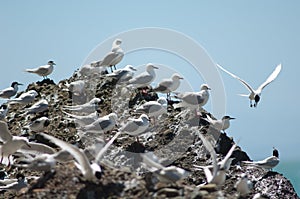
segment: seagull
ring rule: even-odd
[[[182,100],[183,101],[179,103],[174,105],[174,108],[187,107],[192,109],[196,109],[200,106],[204,106],[207,102],[209,98],[209,94],[208,90],[210,90],[210,87],[206,84],[202,84],[201,86],[201,90],[198,92],[190,92],[180,93],[175,96],[177,98]]]
[[[83,94],[85,87],[85,81],[81,80],[76,80],[78,81],[71,82],[70,84],[66,84],[66,87],[67,85],[69,91],[73,93],[74,95],[78,96]]]
[[[134,74],[134,70],[135,71],[137,70],[131,65],[126,65],[123,69],[119,69],[114,71],[115,72],[106,75],[106,77],[110,77],[114,78],[118,80],[118,83],[121,83],[129,81],[131,78],[132,80],[132,78]]]
[[[37,143],[29,142],[27,138],[18,136],[12,136],[9,130],[6,122],[0,121],[0,130],[1,134],[0,135],[0,140],[4,143],[0,146],[0,150],[1,158],[0,163],[3,163],[3,159],[4,161],[6,157],[8,161],[8,166],[9,165],[10,165],[11,160],[10,156],[16,152],[29,153],[37,154],[42,153],[48,153],[50,154],[56,152],[52,148],[46,145]],[[4,162],[4,164],[7,164],[7,162]]]
[[[149,119],[147,115],[143,114],[137,119],[130,118],[128,122],[123,126],[120,129],[121,132],[124,133],[128,134],[132,136],[136,136],[137,140],[137,142],[139,142],[138,135],[140,135],[144,133],[148,127],[149,125]]]
[[[87,114],[95,112],[98,108],[98,105],[101,101],[102,100],[98,98],[94,98],[92,99],[88,102],[85,103],[85,104],[70,106],[64,106],[63,109],[66,110],[77,112],[85,113]]]
[[[260,167],[267,170],[272,170],[272,168],[274,168],[278,164],[280,160],[279,159],[279,154],[277,149],[273,148],[273,155],[264,159],[265,160],[250,162],[252,161],[243,161],[241,162],[247,165],[250,165]]]
[[[217,163],[216,157],[216,153],[214,148],[210,142],[200,133],[199,132],[199,136],[203,143],[203,144],[210,154],[212,158],[213,166],[213,172],[210,171],[210,166],[202,166],[194,165],[195,168],[196,166],[196,170],[203,169],[207,180],[207,183],[212,183],[218,185],[222,185],[225,183],[226,177],[226,171],[228,171],[229,170],[232,159],[230,157],[235,149],[236,145],[237,144],[233,144],[231,148],[228,152],[223,160],[219,163]]]
[[[76,166],[80,169],[83,175],[87,181],[92,181],[96,180],[97,176],[98,178],[101,171],[101,169],[99,165],[95,163],[90,164],[90,163],[87,157],[84,152],[75,146],[72,145],[66,142],[52,136],[48,135],[44,133],[41,133],[41,135],[55,144],[64,150],[68,152],[74,157],[77,162]],[[112,143],[118,136],[121,132],[118,132],[112,139],[112,140],[107,143],[99,152],[99,153],[96,158],[96,162],[98,162],[102,156],[106,151]]]
[[[4,104],[3,103],[0,107],[0,120],[4,120],[7,114],[8,110],[8,105]]]
[[[76,120],[74,121],[82,126],[84,126],[92,123],[96,121],[99,117],[99,115],[97,111],[94,111],[94,112],[87,115],[76,115],[68,113],[69,112],[61,111],[64,113],[70,117],[70,118],[67,119]]]
[[[219,68],[233,77],[239,80],[250,92],[250,94],[246,95],[245,94],[241,94],[241,96],[245,96],[249,97],[250,101],[250,107],[255,106],[253,107],[257,107],[258,102],[260,101],[260,97],[263,89],[269,84],[276,79],[276,78],[280,72],[282,67],[281,64],[277,65],[277,66],[270,76],[268,77],[266,81],[259,86],[257,90],[254,90],[247,82],[235,75],[231,73],[219,65],[217,63],[217,65]],[[254,100],[255,101],[254,105],[252,105],[252,101]]]
[[[34,73],[38,75],[43,77],[44,79],[48,77],[47,76],[53,72],[53,68],[55,68],[52,66],[57,65],[53,62],[55,61],[48,61],[48,64],[46,65],[40,66],[36,68],[32,69],[26,69],[25,71],[30,73]]]
[[[27,181],[24,175],[22,174],[18,174],[16,175],[17,181],[15,182],[11,182],[13,183],[8,184],[5,186],[0,186],[0,190],[13,190],[18,191],[22,189],[23,188],[27,187]]]
[[[44,117],[41,117],[33,121],[28,125],[24,126],[24,128],[29,129],[30,129],[30,131],[38,133],[39,132],[43,132],[50,123],[50,121],[47,117],[43,116]]]
[[[242,196],[244,196],[250,193],[253,188],[253,183],[248,179],[247,174],[243,173],[241,176],[241,178],[236,182],[235,187],[236,188],[238,193]]]
[[[16,94],[18,90],[18,85],[24,85],[22,84],[17,82],[13,82],[11,85],[11,87],[9,87],[0,91],[0,98],[10,99],[12,96],[16,95]]]
[[[175,73],[175,75],[174,73],[170,79],[163,79],[156,88],[155,88],[152,90],[156,92],[167,93],[167,99],[170,100],[170,93],[174,91],[178,88],[180,84],[180,80],[183,79],[179,74]]]
[[[113,113],[111,113],[107,115],[97,119],[97,120],[90,124],[85,126],[80,129],[81,130],[85,132],[96,132],[94,133],[106,132],[111,131],[115,126],[117,122],[118,116],[117,118],[117,114]]]
[[[32,105],[31,107],[27,108],[25,113],[28,114],[33,114],[46,111],[48,108],[48,104],[47,100],[43,99],[41,99],[41,100]]]
[[[166,183],[175,182],[182,179],[187,177],[189,174],[189,172],[181,168],[174,166],[170,166],[166,167],[162,165],[158,162],[156,161],[157,157],[152,153],[147,153],[149,154],[141,154],[141,155],[143,159],[143,163],[145,163],[151,172],[155,172],[154,173],[157,177],[159,181]]]
[[[110,52],[104,57],[102,61],[100,61],[99,65],[100,67],[105,66],[109,66],[111,70],[112,73],[113,71],[112,67],[113,65],[115,70],[116,69],[115,65],[119,63],[122,59],[124,56],[124,52],[120,46],[122,42],[122,40],[120,39],[116,39],[113,43],[112,47],[111,52]]]
[[[8,101],[10,105],[11,104],[25,104],[25,105],[30,103],[34,101],[35,97],[39,94],[34,90],[29,90],[29,91],[22,94],[17,98],[11,99]]]
[[[229,116],[223,116],[221,120],[216,120],[212,119],[209,115],[205,115],[207,116],[207,118],[203,118],[208,121],[212,127],[219,131],[223,130],[225,133],[225,130],[229,128],[230,124],[230,120],[234,119],[236,119]]]
[[[158,69],[159,68],[155,66],[151,63],[148,63],[146,66],[146,71],[129,80],[128,83],[129,84],[131,84],[138,88],[145,87],[151,84],[154,79],[155,79],[156,75],[154,69]]]
[[[135,111],[138,113],[144,113],[148,115],[150,117],[157,117],[164,113],[167,113],[167,108],[166,106],[167,102],[165,98],[161,97],[155,101],[149,101],[143,104],[138,107],[137,107]]]

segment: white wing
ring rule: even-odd
[[[253,88],[246,82],[242,79],[235,75],[231,73],[222,67],[218,64],[216,64],[220,69],[227,73],[231,76],[237,79],[244,84],[244,85],[250,92],[255,93]]]
[[[0,139],[4,142],[6,142],[12,139],[12,136],[9,130],[6,122],[2,121],[0,121]]]
[[[275,79],[278,75],[280,72],[282,67],[281,64],[279,64],[268,78],[264,83],[259,86],[258,91],[261,92],[264,88],[265,87],[270,83],[275,80]]]

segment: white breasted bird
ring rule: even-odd
[[[39,94],[34,90],[30,90],[26,92],[21,94],[19,97],[12,99],[9,100],[9,104],[23,104],[25,105],[30,103],[34,101],[35,97]]]
[[[0,98],[2,98],[9,99],[15,95],[16,95],[16,94],[18,90],[18,85],[24,85],[22,84],[17,82],[13,82],[10,87],[7,88],[0,91]]]
[[[231,73],[219,65],[217,64],[218,67],[222,70],[228,74],[241,82],[250,92],[250,94],[246,95],[245,94],[241,94],[241,96],[245,96],[249,97],[250,101],[250,107],[255,106],[253,107],[257,107],[258,102],[260,101],[260,97],[263,89],[269,84],[276,79],[276,78],[280,72],[282,67],[281,64],[278,65],[272,73],[267,79],[267,80],[258,87],[258,89],[254,90],[247,82],[235,75]],[[253,99],[255,101],[254,106],[252,103]]]
[[[235,187],[237,191],[241,196],[245,196],[250,193],[253,188],[253,183],[248,179],[247,174],[243,173],[238,181],[236,182]]]
[[[57,65],[53,62],[55,61],[48,61],[47,65],[40,66],[36,68],[30,69],[26,69],[25,71],[30,73],[34,73],[38,75],[43,77],[44,79],[53,72],[54,66],[55,65]]]

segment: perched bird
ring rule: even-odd
[[[180,93],[175,96],[177,98],[183,101],[177,104],[174,104],[174,108],[187,107],[191,109],[197,109],[200,105],[200,107],[204,106],[207,102],[209,98],[209,94],[208,90],[210,90],[210,87],[206,84],[202,84],[201,86],[201,90],[198,92],[190,92]]]
[[[243,173],[241,176],[241,178],[236,182],[235,187],[237,191],[241,196],[245,196],[250,193],[253,188],[253,183],[248,179],[247,174]]]
[[[53,72],[54,66],[55,65],[57,65],[53,62],[55,61],[48,61],[48,64],[46,65],[40,66],[36,68],[32,69],[26,69],[25,71],[30,73],[34,73],[38,75],[43,77],[44,79]]]
[[[91,64],[87,64],[81,67],[79,71],[80,75],[84,76],[88,76],[94,74],[101,74],[101,70],[102,72],[101,68],[97,67],[96,68],[92,62]]]
[[[152,172],[155,174],[159,181],[166,183],[175,182],[182,179],[187,177],[189,174],[189,172],[181,168],[174,166],[170,166],[166,167],[157,162],[156,158],[153,153],[148,153],[146,154],[141,154],[141,155],[143,159],[143,163],[146,164],[147,168]]]
[[[122,42],[122,40],[121,39],[117,39],[113,42],[112,47],[111,52],[110,52],[104,57],[102,61],[100,61],[99,66],[102,67],[104,66],[105,68],[106,66],[110,67],[111,71],[112,73],[113,71],[112,67],[113,65],[115,70],[116,69],[115,65],[119,63],[122,59],[124,56],[124,52],[120,46]]]
[[[222,185],[225,183],[226,177],[226,171],[228,171],[229,170],[232,159],[230,157],[235,149],[236,145],[237,144],[232,145],[231,149],[228,152],[223,160],[218,164],[216,158],[216,153],[214,148],[210,142],[200,133],[199,132],[199,137],[200,137],[203,143],[203,144],[210,154],[212,159],[213,165],[213,172],[210,171],[210,166],[201,166],[195,165],[193,166],[197,169],[195,170],[203,169],[207,180],[207,183],[212,183],[218,185]]]
[[[157,117],[164,113],[167,113],[167,106],[166,108],[167,103],[166,99],[161,97],[156,101],[150,101],[143,104],[138,107],[137,107],[135,111],[138,113],[144,113],[148,115],[150,117]]]
[[[0,135],[0,140],[4,143],[0,146],[0,150],[1,158],[0,163],[10,165],[11,161],[11,155],[18,151],[18,152],[25,153],[31,153],[36,154],[43,153],[47,153],[51,154],[55,152],[55,150],[50,147],[46,145],[37,143],[29,142],[27,138],[18,136],[12,136],[9,130],[6,122],[0,121],[0,130],[1,134]],[[3,163],[3,159],[5,161],[6,158],[9,161]]]
[[[119,84],[122,83],[126,82],[133,78],[134,72],[137,70],[131,65],[127,65],[122,69],[120,69],[116,70],[112,73],[106,75],[106,77],[114,78],[117,79],[117,80]]]
[[[273,148],[273,155],[264,159],[265,160],[257,161],[252,161],[254,162],[248,161],[242,161],[243,164],[254,166],[260,167],[267,170],[272,170],[272,168],[274,168],[278,164],[280,160],[279,159],[279,154],[277,149]]]
[[[0,190],[13,190],[18,191],[22,189],[23,188],[27,187],[27,181],[24,175],[22,174],[18,174],[16,175],[17,181],[11,183],[4,186],[0,186]]]
[[[28,114],[33,114],[46,111],[48,108],[48,104],[47,100],[43,99],[40,100],[31,106],[32,107],[27,108],[25,113]]]
[[[94,111],[94,112],[87,115],[79,115],[71,114],[67,112],[63,111],[63,113],[64,113],[70,117],[71,118],[66,118],[69,119],[73,120],[81,126],[84,126],[92,123],[96,121],[99,117],[99,115],[97,111]]]
[[[81,80],[76,80],[78,81],[71,82],[70,84],[66,84],[66,87],[67,85],[69,91],[73,94],[78,96],[83,94],[85,89],[85,81]]]
[[[11,87],[9,87],[0,91],[0,98],[10,99],[12,96],[16,95],[16,94],[18,90],[18,85],[24,85],[22,84],[17,82],[13,82],[11,85]]]
[[[123,133],[130,134],[128,135],[136,136],[137,140],[138,143],[139,141],[138,136],[145,132],[146,130],[149,126],[149,119],[147,115],[143,114],[137,119],[130,118],[128,122],[120,128],[120,131]]]
[[[155,79],[156,75],[154,69],[158,69],[159,68],[150,63],[148,63],[146,67],[146,71],[140,74],[135,77],[134,77],[128,81],[128,84],[130,84],[137,88],[140,88],[145,87],[151,84],[154,79]]]
[[[230,120],[234,119],[236,119],[229,116],[225,116],[221,118],[223,119],[219,120],[216,120],[212,119],[209,115],[205,115],[208,117],[203,119],[205,119],[209,122],[212,127],[219,131],[223,130],[224,131],[229,128],[230,124]]]
[[[25,129],[29,129],[31,131],[36,133],[41,132],[43,132],[47,127],[50,123],[50,121],[47,117],[43,116],[44,117],[41,117],[33,121],[28,125],[24,126]]]
[[[167,99],[170,100],[170,93],[174,91],[178,88],[180,84],[180,80],[183,79],[179,74],[175,73],[175,75],[174,73],[170,79],[164,79],[160,82],[158,86],[153,89],[153,91],[162,93],[166,93],[167,95]]]
[[[98,108],[99,104],[101,101],[102,100],[98,98],[94,98],[84,104],[69,106],[64,106],[63,109],[65,110],[84,113],[88,114],[91,113],[95,112]]]
[[[98,133],[111,131],[115,126],[117,122],[118,116],[117,118],[117,114],[113,113],[111,113],[109,114],[104,116],[100,118],[99,118],[92,123],[84,126],[81,128],[79,129],[85,132],[93,132]]]
[[[219,68],[233,77],[239,80],[250,92],[250,94],[246,95],[245,94],[241,94],[241,96],[245,96],[249,97],[250,101],[250,107],[255,106],[253,107],[257,107],[257,105],[260,100],[261,93],[264,88],[273,81],[274,81],[280,72],[282,67],[281,64],[278,65],[272,73],[267,79],[267,80],[258,87],[258,89],[254,90],[247,82],[235,75],[231,73],[219,65],[217,63],[217,65]],[[254,106],[252,103],[253,99],[255,101]]]
[[[25,104],[25,105],[30,103],[34,101],[35,97],[39,94],[34,90],[30,90],[27,92],[23,93],[17,98],[11,99],[8,101],[10,105],[11,104]]]
[[[8,110],[8,105],[4,104],[3,103],[0,107],[0,120],[4,120],[7,114]]]

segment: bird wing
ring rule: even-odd
[[[113,52],[109,52],[103,59],[100,65],[101,66],[110,66],[112,62],[118,55],[117,53]]]
[[[68,151],[76,160],[80,165],[81,171],[87,180],[92,180],[94,177],[93,171],[89,163],[88,159],[85,154],[81,152],[78,148],[68,143],[49,135],[45,134],[46,133],[41,133],[41,135],[55,144],[64,150]]]
[[[43,154],[47,153],[45,154],[54,154],[56,151],[52,148],[44,144],[29,142],[27,143],[31,146],[30,147],[26,145],[23,145],[18,151],[20,152],[33,154],[38,155]]]
[[[227,153],[225,157],[220,163],[220,168],[224,168],[226,165],[230,157],[235,149],[235,147],[238,145],[234,144],[233,144],[229,151]]]
[[[109,142],[100,150],[95,159],[96,163],[98,163],[104,154],[108,149],[114,141],[121,133],[121,131],[120,131],[116,133],[113,138],[111,138]]]
[[[152,81],[154,77],[153,76],[146,72],[147,73],[142,73],[139,75],[130,80],[129,81],[130,84],[142,84],[147,83]]]
[[[279,64],[272,73],[267,79],[264,83],[259,86],[258,91],[261,92],[264,88],[265,87],[273,81],[274,81],[280,72],[282,67],[281,64]]]
[[[231,76],[237,79],[241,82],[243,83],[243,84],[249,91],[254,93],[254,89],[246,82],[242,79],[235,75],[231,73],[222,67],[218,64],[216,64],[219,68]]]
[[[6,122],[2,121],[0,121],[0,139],[4,142],[6,142],[12,139],[12,136],[9,130]]]
[[[159,83],[158,87],[154,88],[154,91],[165,91],[167,90],[172,86],[173,82],[172,80],[168,79],[164,80],[163,81]]]
[[[202,97],[204,96],[199,95],[199,93],[189,93],[185,95],[183,95],[183,97],[181,99],[189,104],[195,105],[203,103],[206,100]]]

